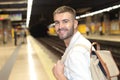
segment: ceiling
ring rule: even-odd
[[[62,5],[65,5],[73,7],[77,12],[77,15],[80,15],[85,13],[89,11],[94,11],[105,8],[118,4],[120,4],[120,0],[33,0],[32,12],[31,13],[30,21],[29,25],[30,27],[38,23],[43,20],[47,21],[46,22],[46,24],[48,24],[52,22],[52,14],[54,10],[58,7]],[[18,21],[13,21],[12,24],[15,25],[16,25],[26,22],[27,10],[27,0],[0,0],[0,14],[4,14],[3,13],[7,14],[11,14],[22,13],[22,20]],[[12,2],[14,3],[9,3],[8,5],[8,2]]]
[[[25,24],[26,23],[26,19],[27,7],[27,1],[25,0],[0,0],[0,14],[2,15],[3,14],[7,14],[11,15],[16,14],[21,14],[22,16],[22,20],[13,20],[11,21],[13,26],[18,26],[22,24]]]

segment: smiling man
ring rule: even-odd
[[[82,46],[80,45],[85,45],[86,47],[90,49],[91,47],[91,43],[85,38],[81,35],[77,28],[78,26],[78,22],[75,17],[76,17],[76,11],[72,8],[68,6],[62,6],[58,8],[54,11],[53,16],[55,24],[55,28],[56,32],[58,35],[60,39],[64,40],[64,42],[67,48],[66,49],[64,54],[61,59],[62,60],[60,60],[54,65],[53,69],[53,73],[56,79],[59,80],[92,80],[91,78],[90,65],[90,54],[89,50]]]

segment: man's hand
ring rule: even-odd
[[[57,80],[67,80],[65,76],[64,75],[64,65],[60,60],[54,65],[53,69],[53,73]]]

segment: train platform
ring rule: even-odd
[[[83,35],[88,39],[98,40],[107,41],[116,42],[120,42],[120,35]]]
[[[0,80],[32,80],[55,80],[55,79],[52,73],[52,68],[59,58],[55,55],[49,50],[44,47],[39,41],[35,39],[31,36],[27,36],[26,41],[23,45],[19,39],[18,41],[18,45],[16,46],[14,45],[14,41],[12,40],[5,44],[0,45],[0,76]],[[87,38],[93,39],[115,41],[120,42],[120,37],[118,36],[97,36],[89,35],[90,36],[83,35]]]
[[[11,41],[6,44],[0,46],[0,54],[1,52],[0,57],[0,80],[22,80],[20,79],[25,80],[55,80],[55,79],[52,73],[52,68],[56,62],[58,58],[49,51],[50,50],[45,49],[45,47],[35,40],[33,37],[29,36],[27,38],[27,42],[23,44],[20,43],[16,46],[15,46],[13,41]]]
[[[97,40],[107,41],[116,42],[120,42],[120,35],[105,35],[93,34],[85,35],[87,34],[81,34],[88,39]],[[49,35],[52,36],[58,36],[55,34],[51,34],[53,35]]]

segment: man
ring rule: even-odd
[[[91,45],[91,43],[80,34],[77,29],[78,23],[78,22],[75,17],[76,17],[76,13],[74,9],[70,7],[66,6],[63,6],[58,8],[54,11],[53,16],[55,24],[55,28],[56,32],[58,35],[60,39],[64,40],[64,42],[66,46],[67,47],[63,56],[62,55],[62,59],[57,62],[53,68],[53,73],[56,79],[59,80],[92,80],[91,77],[90,68],[89,70],[90,64],[90,51],[89,52],[88,47],[90,50]]]

